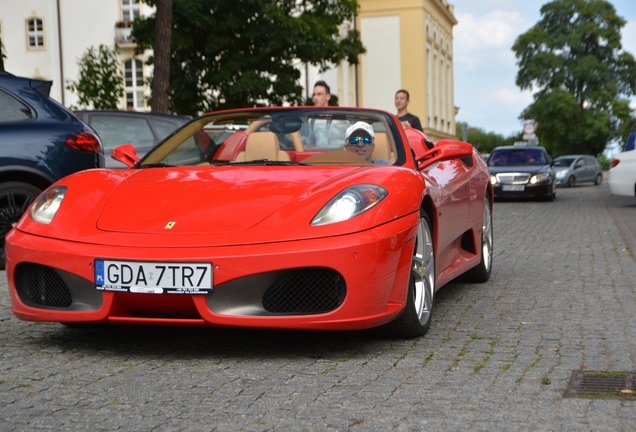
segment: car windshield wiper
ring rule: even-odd
[[[308,164],[300,162],[286,161],[273,161],[266,159],[262,159],[260,160],[255,160],[235,162],[225,161],[218,161],[220,162],[213,161],[212,164],[216,166],[233,165],[231,166],[241,165],[276,166],[309,166]]]

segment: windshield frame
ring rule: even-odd
[[[291,161],[300,162],[311,154],[344,149],[344,135],[347,127],[359,121],[363,121],[373,125],[377,147],[379,133],[384,132],[394,158],[393,164],[403,164],[406,158],[403,142],[398,126],[390,113],[380,110],[338,107],[261,107],[257,108],[230,110],[208,113],[194,119],[177,130],[169,137],[142,157],[135,167],[168,165],[173,166],[190,166],[213,161],[230,163],[235,160],[228,157],[226,153],[220,154],[219,151],[227,151],[230,135],[235,132],[248,135],[258,131],[273,131],[279,138],[280,149],[292,155]],[[308,137],[307,129],[313,120],[330,122],[339,127],[333,126],[336,132],[327,145],[312,145]],[[185,158],[175,157],[181,146],[189,147],[191,163],[184,163]],[[193,150],[196,146],[204,154],[206,150],[211,153],[198,160]],[[218,142],[211,136],[210,131],[217,133]],[[209,139],[210,144],[202,142]]]

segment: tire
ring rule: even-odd
[[[494,241],[492,215],[490,204],[489,195],[486,194],[484,206],[484,210],[482,222],[481,239],[481,258],[480,262],[477,266],[466,272],[464,279],[469,282],[474,283],[483,283],[489,280],[492,268],[493,256],[493,247]]]
[[[7,182],[0,184],[0,270],[5,269],[5,237],[12,228],[17,222],[37,196],[40,194],[41,190],[33,185],[21,182]]]
[[[574,187],[576,183],[574,176],[570,176],[567,181],[567,187]]]
[[[550,192],[545,196],[543,200],[549,202],[551,202],[555,200],[556,198],[556,184],[554,184],[553,183],[551,192]]]
[[[394,336],[400,338],[413,338],[423,336],[428,329],[431,323],[435,292],[435,256],[433,244],[431,224],[427,215],[421,212],[412,260],[410,277],[405,308],[400,316],[394,321],[387,325],[389,332]]]
[[[596,176],[594,184],[598,186],[602,184],[603,179],[603,175],[599,173],[597,176]]]

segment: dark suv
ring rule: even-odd
[[[49,97],[52,82],[43,80],[18,77],[5,72],[0,72],[0,268],[4,268],[5,261],[4,250],[4,237],[41,191],[59,179],[75,172],[91,168],[104,167],[104,158],[100,140],[92,130],[61,105]]]
[[[556,177],[553,167],[554,163],[546,149],[540,146],[515,145],[497,147],[490,153],[487,162],[491,176],[491,182],[494,188],[495,198],[539,198],[552,201],[556,196]]]

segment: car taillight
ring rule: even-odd
[[[614,168],[615,167],[619,164],[620,160],[618,159],[612,159],[611,163],[610,168]]]
[[[101,143],[99,139],[96,135],[89,131],[83,131],[79,133],[66,140],[65,145],[75,150],[89,152],[101,152],[102,148]]]

